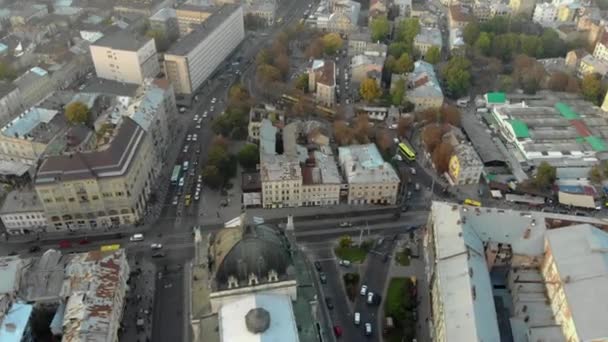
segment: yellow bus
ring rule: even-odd
[[[120,247],[120,245],[118,244],[114,244],[110,245],[104,245],[100,247],[100,251],[103,252],[114,251],[119,249]]]
[[[404,142],[400,142],[398,146],[399,147],[399,151],[401,155],[408,159],[408,160],[413,161],[416,159],[416,154],[413,148],[408,144]]]
[[[469,199],[468,198],[464,200],[464,204],[467,205],[469,205],[479,207],[481,206],[481,202],[475,200]]]

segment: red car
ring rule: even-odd
[[[59,248],[65,249],[66,248],[70,248],[72,245],[70,241],[66,240],[63,240],[59,242]]]
[[[86,238],[82,239],[79,242],[80,246],[81,245],[89,244],[91,242]]]
[[[343,331],[341,327],[336,325],[336,326],[333,327],[334,333],[336,337],[340,337],[343,333]]]

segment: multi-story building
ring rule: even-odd
[[[419,32],[414,39],[414,46],[423,57],[425,56],[428,49],[434,46],[438,48],[440,52],[442,48],[442,36],[441,31],[437,28],[432,28],[422,27]]]
[[[371,43],[371,32],[367,29],[361,29],[356,32],[352,32],[348,37],[348,55],[353,56],[363,54],[366,48],[367,44]]]
[[[412,8],[412,0],[393,0],[393,4],[397,7],[399,11],[398,15],[401,16],[407,16],[409,15]]]
[[[536,4],[533,15],[532,20],[544,26],[551,26],[556,22],[557,18],[557,5],[550,3],[546,3],[545,2]]]
[[[34,167],[46,153],[53,154],[61,153],[65,147],[64,133],[68,130],[68,126],[64,116],[59,111],[36,107],[32,107],[15,118],[0,129],[0,160],[16,162]]]
[[[65,269],[65,278],[60,294],[61,298],[66,298],[62,327],[62,341],[75,341],[79,340],[88,341],[96,340],[112,342],[118,341],[118,333],[120,329],[124,308],[130,270],[125,249],[109,252],[93,251],[86,253],[74,254],[70,262]]]
[[[242,7],[237,5],[224,5],[209,16],[203,25],[173,45],[165,55],[165,73],[173,85],[176,94],[190,95],[194,92],[210,77],[215,70],[232,52],[244,38],[244,20]]]
[[[449,174],[452,184],[457,185],[476,184],[479,182],[484,166],[478,155],[473,147],[465,143],[461,143],[454,147],[454,151],[452,156],[449,161],[448,176]]]
[[[605,262],[608,234],[600,228],[604,226],[600,220],[532,211],[521,212],[496,208],[475,208],[433,201],[424,239],[431,307],[430,328],[435,341],[498,341],[518,336],[530,341],[590,341],[603,339],[608,333],[608,329],[602,320],[596,318],[608,314],[605,303],[607,268]],[[594,301],[588,301],[588,293],[594,293]],[[506,321],[510,322],[506,329],[500,322]],[[509,310],[497,309],[505,305]]]
[[[448,11],[448,23],[450,29],[455,28],[463,29],[468,23],[474,20],[474,18],[470,9],[470,8],[457,4],[459,5],[453,5],[449,6]]]
[[[344,179],[348,186],[348,204],[395,204],[397,200],[397,195],[400,181],[398,175],[390,164],[384,161],[375,144],[367,144],[365,145],[355,145],[339,147],[339,161]]]
[[[40,202],[36,193],[33,189],[25,189],[21,190],[13,190],[7,195],[0,211],[0,219],[4,225],[7,234],[14,235],[19,235],[42,232],[46,232],[48,224],[42,204]]]
[[[442,106],[444,99],[443,94],[432,65],[421,60],[414,63],[414,69],[408,76],[407,82],[408,88],[406,92],[406,96],[407,100],[414,104],[416,110],[421,110],[431,108],[438,108]]]
[[[278,109],[272,105],[266,104],[262,106],[255,106],[251,107],[249,114],[248,135],[248,140],[252,142],[258,143],[260,140],[260,130],[262,123],[264,119],[270,120],[273,124],[282,125],[285,119],[284,115],[284,111]]]
[[[303,206],[332,205],[340,204],[340,194],[342,181],[335,161],[333,155],[324,153],[320,151],[315,151],[310,153],[302,169],[302,173],[303,177],[302,181],[301,200]]]
[[[160,70],[154,38],[141,39],[128,32],[122,32],[106,35],[89,46],[97,77],[126,83],[142,84],[145,78],[149,78],[157,76]]]
[[[52,80],[50,74],[46,70],[39,67],[34,67],[29,70],[13,81],[19,90],[23,103],[23,108],[26,109],[36,104],[51,94],[56,89],[56,85]]]
[[[509,6],[511,9],[513,14],[515,15],[519,15],[519,14],[527,16],[531,16],[534,10],[535,6],[537,2],[536,0],[509,0]]]
[[[608,62],[593,56],[594,55],[585,55],[580,61],[577,71],[577,76],[582,78],[586,75],[590,74],[594,74],[596,73],[602,76],[602,77],[608,74]]]
[[[377,57],[362,55],[357,55],[352,57],[350,66],[351,72],[351,82],[359,84],[367,78],[371,78],[379,80],[381,79],[382,71],[384,64],[386,58],[378,56]]]
[[[96,150],[51,157],[44,160],[38,170],[35,181],[36,191],[44,207],[50,227],[59,230],[69,230],[110,228],[137,223],[142,219],[146,208],[146,203],[156,176],[153,171],[153,166],[160,161],[155,158],[154,148],[149,134],[129,117],[123,117],[114,135],[107,128]]]
[[[248,15],[254,16],[263,20],[268,27],[274,25],[277,7],[277,3],[276,0],[250,0],[245,6],[245,14]]]
[[[262,186],[262,204],[264,208],[297,207],[301,205],[302,173],[300,166],[299,161],[292,159],[285,155],[262,155],[260,170]]]
[[[157,12],[149,18],[150,25],[150,29],[163,33],[166,38],[170,41],[174,41],[178,39],[180,35],[180,29],[178,24],[178,20],[176,10],[172,8],[163,8]]]
[[[10,82],[0,82],[0,125],[3,125],[9,121],[15,116],[23,110],[23,103],[20,91],[18,87],[14,83]]]
[[[603,61],[608,62],[608,33],[604,33],[599,40],[595,46],[593,53],[593,56]]]
[[[386,17],[388,13],[388,0],[371,0],[369,4],[369,16],[370,20],[377,17]]]
[[[327,106],[332,106],[335,102],[335,88],[336,84],[335,63],[330,60],[313,60],[308,68],[309,84],[309,91],[314,93],[316,101]]]
[[[568,52],[565,59],[565,63],[566,65],[569,69],[569,71],[573,72],[578,71],[582,58],[590,54],[584,49],[580,48],[578,49],[572,50]]]
[[[175,10],[180,34],[181,37],[185,37],[193,31],[199,28],[201,24],[211,16],[214,10],[212,7],[202,6],[193,5],[188,3],[184,3]]]

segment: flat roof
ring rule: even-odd
[[[4,126],[0,131],[6,137],[32,140],[43,143],[47,143],[51,141],[61,129],[67,127],[67,122],[63,116],[56,110],[37,107],[33,107],[22,113]]]
[[[350,183],[399,182],[400,180],[390,163],[384,161],[375,144],[366,144],[364,145],[352,145],[339,147],[338,151],[339,155],[339,160],[347,182]]]
[[[128,31],[124,30],[110,34],[107,34],[93,43],[92,46],[96,46],[107,47],[118,50],[133,51],[137,51],[145,44],[153,38],[142,37],[138,37]]]
[[[36,193],[33,189],[29,189],[17,189],[12,191],[7,195],[5,200],[0,210],[0,215],[25,212],[30,212],[43,211],[44,209]]]
[[[12,304],[10,308],[4,317],[0,326],[0,341],[5,342],[21,342],[24,338],[24,334],[27,330],[31,315],[33,311],[33,305],[17,302]]]
[[[193,48],[197,46],[202,42],[213,32],[222,25],[228,17],[241,8],[241,6],[237,4],[225,4],[218,9],[212,14],[196,29],[173,44],[166,54],[183,56],[189,54]]]

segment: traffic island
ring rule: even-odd
[[[416,322],[417,318],[416,309],[416,293],[415,278],[391,278],[388,287],[384,309],[385,309],[386,322],[392,321],[391,325],[385,324],[384,331],[385,341],[390,342],[412,341],[416,336]]]
[[[353,263],[363,263],[372,245],[371,241],[364,241],[358,246],[354,244],[350,236],[345,236],[340,239],[339,244],[334,250],[335,255],[342,260],[348,260]]]
[[[396,259],[399,265],[402,266],[409,266],[410,264],[410,258],[411,252],[409,248],[402,248],[401,250],[396,253]]]
[[[360,275],[357,273],[347,273],[342,276],[344,283],[345,289],[347,296],[351,302],[354,302],[357,297],[359,290]]]

